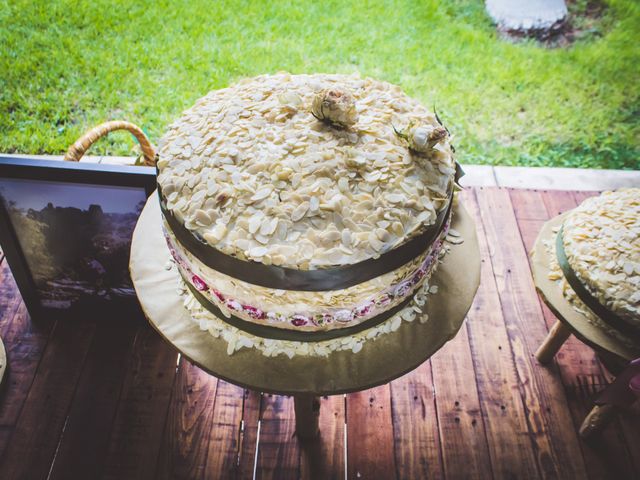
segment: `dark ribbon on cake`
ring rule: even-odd
[[[630,336],[640,339],[640,329],[634,326],[602,304],[599,300],[590,293],[587,288],[579,278],[569,263],[564,247],[563,236],[563,228],[561,227],[556,238],[556,254],[559,265],[567,281],[578,297],[595,315],[615,329]]]
[[[370,258],[354,264],[324,269],[302,270],[266,264],[248,260],[242,260],[224,253],[210,245],[195,233],[187,229],[173,214],[167,207],[162,195],[161,188],[158,184],[158,193],[162,212],[173,233],[182,245],[205,265],[219,272],[248,283],[274,289],[301,291],[329,291],[345,289],[391,272],[423,254],[443,230],[452,207],[453,193],[449,195],[446,208],[437,215],[435,223],[427,228],[421,233],[400,246],[385,253],[376,258]],[[465,174],[456,162],[455,183]]]
[[[456,161],[455,164],[455,168],[454,181],[459,188],[463,188],[459,185],[459,181],[465,174],[465,173],[460,164]]]
[[[376,326],[390,318],[406,306],[413,297],[413,295],[408,295],[401,303],[386,311],[376,316],[366,320],[356,325],[324,331],[307,331],[291,330],[287,328],[280,328],[267,325],[254,323],[240,318],[233,315],[229,317],[225,316],[219,308],[205,296],[197,290],[185,279],[185,283],[191,293],[202,306],[221,320],[247,333],[260,337],[279,340],[284,340],[304,342],[313,342],[329,340],[354,334]]]

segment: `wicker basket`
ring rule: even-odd
[[[144,165],[155,166],[156,162],[156,153],[148,138],[140,128],[134,124],[124,121],[110,121],[99,125],[91,129],[70,146],[64,157],[64,161],[79,161],[86,152],[97,140],[113,131],[120,130],[127,130],[135,137],[140,144],[144,161]]]

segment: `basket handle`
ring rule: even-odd
[[[64,157],[64,161],[79,161],[93,143],[110,132],[123,129],[128,131],[139,141],[144,159],[144,164],[150,166],[155,166],[155,150],[147,137],[139,127],[132,123],[125,121],[110,121],[101,124],[89,130],[72,145],[69,148]]]

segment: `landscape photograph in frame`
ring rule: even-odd
[[[61,183],[47,181],[0,178],[0,196],[7,212],[35,285],[42,307],[57,309],[80,308],[87,303],[120,301],[135,295],[128,270],[130,242],[134,227],[146,200],[146,194],[143,188],[132,187]]]

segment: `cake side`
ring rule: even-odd
[[[318,292],[285,290],[262,287],[233,278],[206,266],[180,244],[165,224],[165,235],[171,254],[186,285],[198,292],[203,301],[213,305],[227,318],[232,315],[246,322],[304,331],[324,331],[352,327],[367,321],[392,309],[407,299],[430,275],[443,248],[443,242],[449,231],[449,218],[441,233],[424,253],[397,269],[368,281],[344,289]]]
[[[429,301],[427,297],[438,293],[438,286],[428,284],[428,278],[422,283],[409,298],[407,304],[388,318],[376,325],[353,334],[327,340],[309,341],[281,340],[257,336],[234,327],[210,312],[195,298],[184,284],[180,290],[184,306],[201,330],[205,331],[217,338],[221,338],[227,342],[227,354],[231,355],[244,348],[258,349],[265,357],[274,357],[280,355],[285,355],[291,358],[295,356],[314,356],[327,357],[333,352],[350,350],[354,354],[360,352],[366,343],[376,340],[391,332],[398,330],[403,322],[411,323],[417,320],[422,324],[431,320],[424,310],[425,304]],[[436,262],[431,273],[438,267]],[[445,249],[441,249],[441,255],[445,254]]]

